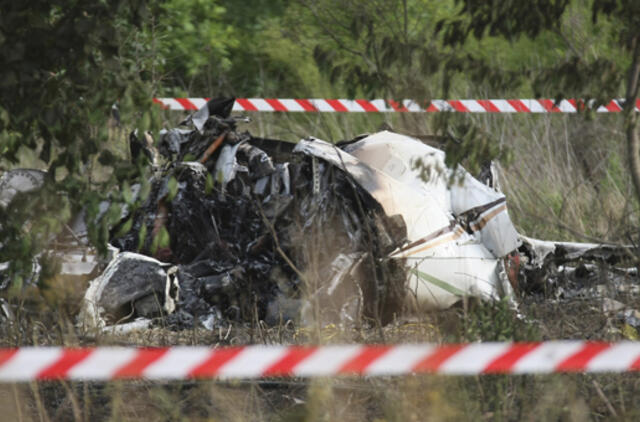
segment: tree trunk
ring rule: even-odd
[[[640,202],[640,138],[638,135],[636,128],[635,119],[630,118],[627,122],[626,126],[629,163],[632,180],[635,188],[637,198]]]
[[[638,92],[640,75],[640,36],[636,36],[633,40],[632,49],[632,62],[628,75],[626,99],[624,107],[626,116],[625,123],[627,138],[629,166],[636,193],[637,198],[640,202],[640,138],[637,132],[637,123],[636,100],[638,96]]]

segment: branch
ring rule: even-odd
[[[323,32],[327,35],[337,44],[339,48],[345,51],[361,58],[370,66],[376,69],[376,73],[378,73],[378,67],[362,52],[354,49],[347,46],[336,36],[334,31],[327,27],[324,22],[317,13],[317,11],[312,7],[303,2],[311,12],[320,26]]]
[[[583,58],[583,55],[579,52],[575,46],[568,38],[565,34],[560,27],[555,27],[553,31],[554,32],[561,38],[570,50],[574,53],[576,57]]]
[[[640,200],[640,139],[638,136],[636,128],[637,119],[637,115],[634,111],[638,94],[640,71],[640,36],[636,35],[632,41],[632,45],[633,55],[628,77],[626,97],[624,106],[625,116],[625,123],[627,135],[627,140],[629,165],[631,176],[636,192],[637,199]]]
[[[632,47],[633,51],[632,62],[629,72],[629,75],[627,83],[627,89],[625,107],[631,110],[635,107],[635,100],[637,99],[639,86],[640,72],[640,36],[636,35],[632,41]]]
[[[305,285],[308,285],[307,280],[305,276],[296,266],[286,254],[280,245],[278,237],[273,225],[269,220],[264,213],[259,201],[255,201],[256,204],[264,223],[268,228],[273,238],[277,251],[285,261],[294,271]]]

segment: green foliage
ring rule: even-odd
[[[230,49],[237,46],[238,40],[234,27],[225,21],[226,9],[222,6],[220,1],[188,0],[172,0],[161,4],[162,12],[157,23],[151,30],[160,29],[159,53],[167,59],[169,69],[178,77],[174,82],[187,82],[188,78],[208,72],[222,73],[229,70],[231,63],[229,56]]]
[[[484,164],[496,159],[504,159],[508,157],[509,151],[507,148],[501,148],[491,137],[489,133],[478,125],[468,118],[454,114],[443,114],[437,118],[435,125],[436,129],[447,139],[444,149],[446,153],[446,162],[447,166],[453,168],[459,164],[463,164],[471,174],[478,174]]]
[[[48,146],[54,144],[62,149],[51,167],[64,166],[72,172],[92,154],[96,152],[99,140],[89,136],[87,124],[106,120],[94,112],[101,103],[103,108],[118,95],[118,90],[105,90],[113,83],[117,84],[117,75],[109,71],[117,70],[116,58],[120,43],[115,23],[118,10],[126,10],[124,18],[138,23],[144,10],[143,4],[134,1],[101,3],[87,1],[65,2],[36,1],[27,3],[2,2],[3,18],[0,24],[1,39],[2,82],[0,86],[2,109],[11,116],[11,120],[3,119],[3,130],[21,133],[21,144],[35,149],[37,139],[42,138]],[[16,147],[5,145],[4,158],[15,162]],[[51,149],[47,147],[43,158],[47,159]]]
[[[435,90],[429,83],[433,75],[441,68],[443,51],[436,46],[437,39],[431,36],[432,24],[449,11],[448,2],[442,3],[419,1],[405,1],[371,2],[359,0],[341,1],[328,0],[317,2],[301,2],[304,6],[299,20],[313,23],[312,34],[317,40],[314,44],[314,57],[320,69],[334,83],[342,83],[348,95],[381,96],[385,98],[406,98],[428,99]]]
[[[0,239],[2,239],[2,247],[0,260],[10,262],[10,276],[13,282],[19,286],[26,280],[30,280],[32,276],[33,265],[30,258],[42,251],[55,235],[61,231],[64,223],[71,217],[71,202],[69,198],[61,195],[55,189],[52,183],[47,183],[41,191],[36,193],[18,195],[14,200],[11,207],[4,209],[0,208]]]
[[[39,151],[39,158],[49,173],[49,180],[41,193],[29,196],[29,202],[18,202],[2,212],[2,249],[0,253],[0,262],[11,261],[10,275],[15,281],[29,278],[32,256],[40,252],[55,236],[74,212],[85,206],[90,220],[89,237],[101,251],[105,251],[109,225],[119,218],[119,206],[115,205],[97,222],[98,204],[118,182],[118,176],[137,174],[137,170],[117,159],[109,152],[107,124],[112,102],[120,100],[126,114],[132,109],[151,109],[151,86],[138,54],[148,46],[135,44],[136,34],[154,6],[137,0],[87,1],[36,1],[26,2],[2,1],[0,23],[0,132],[0,155],[4,166],[12,167],[19,164],[19,150]],[[100,152],[100,164],[113,167],[112,175],[99,183],[91,180],[93,158]]]
[[[177,179],[173,176],[171,176],[168,181],[168,188],[169,192],[167,196],[167,200],[170,202],[173,200],[176,195],[178,191],[178,183]]]
[[[486,35],[494,37],[501,37],[511,41],[523,35],[533,38],[537,37],[543,30],[552,30],[556,28],[568,6],[570,0],[539,0],[524,2],[516,0],[467,0],[458,2],[463,5],[455,18],[447,22],[443,20],[439,21],[436,27],[437,31],[443,30],[444,36],[444,43],[453,46],[462,46],[470,36],[480,40]]]
[[[185,0],[170,0],[163,3],[146,35],[157,47],[157,52],[164,59],[158,68],[164,80],[164,90],[172,94],[181,95],[188,93],[210,96],[224,94],[243,96],[286,96],[301,92],[309,83],[318,84],[318,73],[309,52],[303,48],[290,36],[283,36],[288,29],[283,17],[289,2],[283,0],[271,1],[260,0],[238,1],[218,0],[213,2]]]
[[[167,230],[163,225],[153,237],[150,251],[151,255],[155,255],[158,250],[160,249],[169,247],[170,243],[170,237]]]
[[[465,308],[461,337],[460,341],[474,342],[475,341],[533,341],[540,340],[540,333],[537,332],[535,325],[519,319],[517,314],[513,312],[507,300],[503,300],[496,302],[483,302],[471,300]]]
[[[517,51],[518,45],[512,43],[524,40],[530,46],[538,45],[548,51],[544,54],[536,55],[525,49],[527,55],[532,58],[542,57],[543,66],[530,64],[517,70],[524,76],[530,76],[533,81],[534,96],[593,98],[603,101],[620,94],[629,57],[621,54],[621,48],[630,52],[635,34],[631,28],[637,28],[640,23],[640,10],[637,2],[630,0],[619,1],[595,0],[589,5],[576,1],[562,0],[538,0],[529,2],[509,1],[460,0],[461,8],[455,16],[440,20],[435,30],[442,35],[443,45],[463,49],[470,40],[482,48],[484,40],[507,40],[512,46],[507,51]],[[512,66],[507,66],[504,70],[506,76],[513,70]],[[476,61],[482,54],[474,54],[470,61]],[[489,74],[487,79],[501,80]],[[577,27],[581,30],[580,34],[573,30]],[[594,44],[601,48],[595,49]]]

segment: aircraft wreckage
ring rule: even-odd
[[[132,185],[135,205],[124,209],[121,222],[111,230],[111,258],[100,267],[98,259],[80,260],[73,254],[63,255],[63,272],[76,273],[100,272],[89,284],[78,323],[88,327],[142,328],[162,319],[162,325],[175,328],[203,327],[211,329],[228,321],[260,319],[272,324],[292,319],[301,323],[377,319],[385,323],[409,309],[444,309],[468,296],[494,301],[503,297],[515,304],[514,290],[543,279],[549,266],[586,258],[616,263],[625,258],[626,250],[614,246],[540,241],[519,236],[509,217],[506,200],[489,166],[479,181],[461,167],[447,168],[443,151],[408,136],[386,131],[335,144],[314,138],[301,139],[297,144],[257,137],[236,130],[238,119],[229,115],[234,100],[214,99],[175,129],[161,131],[157,146],[147,132],[142,142],[134,132],[130,140],[132,158],[144,156],[153,170],[148,194],[140,194],[140,185]],[[0,179],[0,206],[6,207],[16,193],[36,189],[43,183],[42,173],[29,170],[6,171]],[[71,224],[74,239],[81,240],[87,233],[81,218]]]

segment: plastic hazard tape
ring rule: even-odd
[[[290,99],[262,98],[237,98],[232,111],[264,112],[444,112],[489,113],[576,113],[579,108],[588,108],[593,102],[585,103],[579,100],[571,99],[562,100],[557,103],[551,99],[512,99],[458,100],[433,100],[424,104],[411,100],[396,101],[379,99],[374,100],[354,99]],[[154,102],[167,109],[174,110],[197,110],[206,104],[209,98],[154,98]],[[613,112],[621,112],[624,100],[611,100],[608,104],[597,106],[596,112],[608,113]],[[640,111],[640,98],[636,103],[635,111]]]
[[[347,345],[314,347],[300,346],[250,346],[217,348],[180,346],[176,347],[143,349],[137,348],[107,347],[70,349],[43,347],[11,349],[0,349],[0,382],[59,379],[82,380],[104,380],[141,378],[155,380],[214,378],[220,379],[278,377],[288,376],[307,377],[345,375],[382,376],[427,373],[466,375],[499,373],[520,374],[573,372],[623,372],[640,370],[640,342],[605,343],[574,341],[554,341],[538,343],[505,343],[382,345]]]

